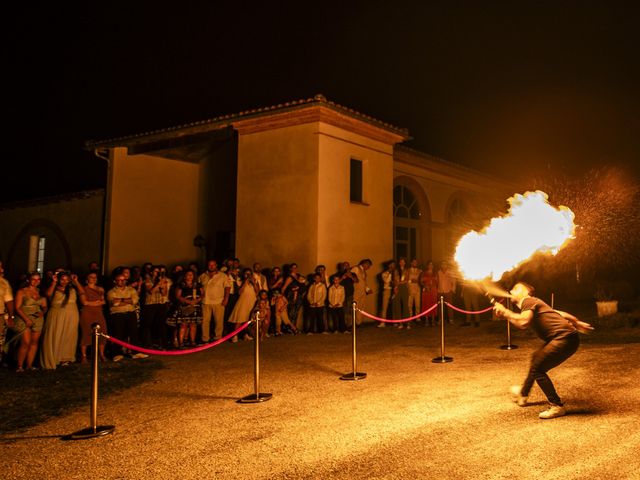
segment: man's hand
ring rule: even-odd
[[[578,320],[575,322],[575,326],[578,331],[579,332],[585,334],[591,333],[594,329],[595,328],[588,323]]]
[[[502,304],[498,303],[496,303],[493,308],[493,310],[496,316],[503,319],[507,310]]]

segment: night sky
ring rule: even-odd
[[[103,186],[105,165],[82,150],[84,140],[109,138],[211,118],[223,114],[324,94],[331,100],[409,130],[414,139],[408,145],[443,158],[498,175],[544,175],[562,173],[578,175],[600,165],[618,165],[637,173],[640,156],[640,28],[640,4],[631,2],[557,1],[525,2],[392,2],[388,1],[296,2],[207,2],[199,8],[188,2],[173,2],[169,7],[157,2],[91,2],[72,8],[67,2],[25,3],[5,15],[4,22],[5,138],[0,202]]]

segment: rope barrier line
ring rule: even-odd
[[[477,311],[469,311],[461,309],[447,302],[444,302],[445,304],[454,310],[461,313],[470,314],[480,314],[488,312],[492,310],[494,306],[491,306],[485,309]]]
[[[437,308],[438,304],[437,303],[428,309],[418,314],[411,317],[400,319],[386,319],[375,316],[364,311],[360,309],[357,309],[362,315],[367,317],[381,322],[390,323],[401,323],[408,322],[427,315]]]
[[[235,330],[227,335],[213,342],[194,348],[186,350],[166,351],[153,349],[149,349],[133,345],[105,334],[100,333],[101,336],[114,343],[126,348],[147,354],[168,356],[183,355],[199,352],[216,346],[225,342],[248,327],[251,322],[250,321],[243,324]]]

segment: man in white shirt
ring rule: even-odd
[[[136,311],[139,301],[139,297],[135,288],[126,285],[126,278],[122,273],[115,276],[115,286],[107,292],[107,301],[109,308],[111,324],[109,331],[116,338],[135,345],[137,342],[137,316]],[[115,354],[113,358],[116,362],[122,360],[123,356],[123,348],[115,344],[114,348]],[[148,355],[141,353],[135,353],[130,356],[133,358],[146,358]]]
[[[232,286],[232,281],[230,277],[224,273],[218,270],[218,266],[216,260],[209,260],[207,263],[207,271],[199,277],[199,282],[202,286],[204,291],[204,296],[202,304],[202,311],[203,315],[202,326],[202,342],[208,342],[210,338],[210,323],[212,316],[214,320],[214,339],[216,340],[222,337],[224,325],[225,309],[228,303],[230,293]]]
[[[0,359],[1,361],[4,349],[3,348],[5,342],[7,327],[14,327],[14,300],[11,287],[8,281],[4,277],[4,270],[2,262],[0,262]]]
[[[268,291],[268,286],[266,276],[262,273],[262,269],[261,264],[257,262],[253,264],[253,272],[254,282],[258,287],[260,292],[262,290]]]

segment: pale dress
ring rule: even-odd
[[[66,305],[62,305],[65,295],[57,290],[54,293],[50,309],[48,310],[43,332],[43,342],[40,357],[40,362],[43,369],[55,369],[58,364],[62,362],[74,362],[76,359],[76,351],[78,339],[79,314],[77,304],[77,296],[75,290],[70,289],[68,301]]]
[[[228,321],[234,323],[238,324],[247,322],[254,307],[257,299],[257,295],[253,287],[248,283],[243,289]]]

